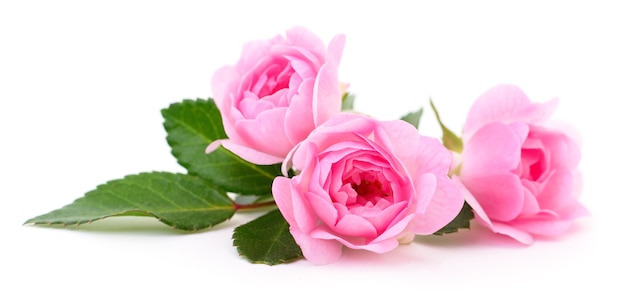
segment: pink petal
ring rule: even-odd
[[[290,29],[286,32],[286,44],[297,47],[303,50],[307,50],[312,54],[320,56],[323,54],[325,54],[324,43],[320,38],[304,27],[297,26]],[[324,58],[316,58],[319,63]]]
[[[224,66],[216,71],[213,76],[211,81],[211,85],[213,97],[216,104],[220,109],[224,108],[224,101],[226,92],[230,92],[229,88],[230,84],[229,83],[239,76],[233,66]]]
[[[582,217],[588,216],[591,214],[589,210],[583,205],[577,201],[573,201],[564,208],[559,211],[558,210],[558,214],[561,219],[568,220],[573,220]]]
[[[493,232],[496,233],[508,236],[514,239],[523,244],[528,245],[533,244],[534,240],[533,236],[529,233],[525,231],[509,225],[503,223],[497,222],[493,222]]]
[[[395,225],[400,219],[406,218],[406,212],[407,206],[406,202],[397,202],[391,204],[382,210],[376,213],[372,213],[371,215],[362,215],[367,221],[373,225],[378,234],[383,234],[387,232],[391,226]],[[399,232],[395,233],[398,234]]]
[[[261,62],[268,59],[268,56],[271,60],[270,51],[272,47],[278,44],[283,44],[285,39],[281,35],[277,35],[272,38],[265,40],[258,40],[250,41],[245,43],[242,49],[241,55],[238,61],[235,66],[239,74],[242,75],[252,70]]]
[[[494,122],[483,127],[474,134],[466,144],[462,156],[462,164],[461,175],[483,175],[487,173],[503,173],[510,172],[516,169],[520,163],[521,149],[523,140],[520,136],[520,130],[521,126],[517,125],[517,129],[499,122]]]
[[[571,173],[566,170],[556,170],[548,179],[545,183],[542,191],[537,195],[537,199],[542,209],[546,209],[554,211],[558,211],[573,200],[572,195],[574,193],[573,188],[573,178]]]
[[[228,139],[220,141],[220,143],[223,147],[227,149],[236,155],[249,162],[256,164],[263,165],[276,164],[282,162],[283,158],[278,156],[272,155],[252,149],[247,146],[240,145]]]
[[[318,218],[329,227],[333,227],[336,225],[339,215],[332,202],[328,199],[326,194],[323,196],[310,192],[305,192],[304,196],[310,205],[311,209]]]
[[[285,126],[281,127],[283,128],[290,143],[297,143],[305,139],[315,127],[311,107],[311,98],[313,91],[314,79],[305,79],[300,85],[295,96],[293,96],[289,107],[287,108],[285,116]]]
[[[211,142],[205,149],[205,153],[207,154],[211,153],[219,148],[222,144],[222,142],[226,140],[227,139],[221,139]]]
[[[491,174],[483,176],[461,176],[462,183],[470,192],[491,220],[504,221],[509,221],[519,216],[522,210],[524,202],[524,189],[518,177],[512,173],[503,173],[501,174]]]
[[[414,237],[414,234],[410,233],[411,234],[406,234],[407,231],[410,231],[411,222],[412,222],[416,214],[406,215],[406,216],[399,219],[394,220],[394,224],[373,240],[372,239],[371,243],[378,243],[383,242],[386,240],[399,240],[403,236],[409,235]]]
[[[361,239],[349,239],[334,235],[334,234],[322,229],[323,228],[318,228],[310,234],[315,238],[331,240],[335,240],[339,242],[345,246],[352,249],[356,249],[367,250],[376,253],[385,253],[390,251],[396,248],[400,244],[396,238],[387,239],[375,242],[371,242],[369,243],[365,242]]]
[[[428,235],[437,231],[446,225],[456,217],[460,211],[464,203],[463,195],[459,187],[446,176],[439,176],[436,181],[436,188],[432,197],[424,212],[416,214],[410,226],[410,231],[416,234],[423,235]]]
[[[357,215],[347,214],[339,219],[339,220],[335,225],[331,227],[337,234],[346,236],[363,237],[361,238],[372,239],[377,236],[376,228],[369,222],[362,217]]]
[[[569,230],[571,225],[571,221],[567,220],[551,219],[536,219],[530,218],[528,219],[518,219],[511,222],[508,224],[511,226],[534,235],[553,236],[557,236],[562,234]]]
[[[529,136],[541,143],[540,148],[546,150],[551,163],[551,168],[559,168],[574,169],[578,164],[581,158],[581,153],[579,145],[571,138],[570,138],[565,134],[558,130],[549,130],[535,125]],[[525,142],[525,148],[527,146]]]
[[[465,186],[458,176],[454,176],[452,179],[454,183],[458,186],[462,193],[465,200],[472,209],[475,216],[475,220],[482,225],[488,228],[493,232],[509,236],[524,244],[531,244],[534,240],[532,236],[528,233],[502,223],[496,221],[492,221],[472,194]]]
[[[532,103],[527,96],[519,87],[512,85],[500,85],[492,88],[481,95],[474,103],[470,109],[464,127],[464,135],[469,137],[480,128],[490,123],[498,121],[504,123],[509,123],[519,121],[529,123],[540,123],[546,121],[552,114],[557,107],[558,101],[554,100],[543,104],[537,103]]]
[[[481,206],[473,195],[467,188],[462,181],[458,176],[453,176],[452,179],[453,183],[458,187],[462,194],[465,201],[472,209],[477,221],[492,230],[493,230],[493,225],[487,213],[483,210]]]
[[[315,125],[317,126],[329,119],[333,115],[341,111],[341,90],[338,78],[338,70],[339,64],[345,43],[345,35],[338,35],[332,39],[329,45],[326,60],[318,72],[314,88],[313,97],[313,108]]]
[[[315,238],[296,229],[291,226],[290,232],[296,242],[300,247],[305,258],[312,263],[316,265],[323,265],[335,262],[339,259],[342,253],[342,244],[334,240]]]
[[[539,203],[538,203],[534,193],[530,191],[527,187],[524,187],[524,198],[522,210],[520,212],[520,216],[529,215],[533,215],[539,212],[540,208]],[[522,181],[525,186],[527,184]]]
[[[294,211],[293,209],[294,205],[292,199],[293,196],[291,190],[291,179],[284,177],[277,177],[273,180],[272,187],[272,194],[278,208],[285,219],[290,225],[295,223]]]
[[[276,108],[259,114],[255,120],[240,120],[235,123],[236,132],[247,146],[256,148],[256,150],[261,151],[269,155],[280,157],[284,157],[292,148],[294,144],[289,141],[284,131],[284,120],[286,108]],[[254,161],[254,154],[250,155],[241,155],[241,157],[253,163],[262,164]]]

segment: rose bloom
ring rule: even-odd
[[[313,131],[310,136],[293,150],[283,164],[283,173],[290,169],[295,170],[296,175],[291,178],[277,176],[273,183],[272,192],[278,207],[290,226],[290,232],[301,249],[305,258],[315,264],[326,264],[338,260],[344,247],[367,250],[377,253],[384,253],[396,248],[399,244],[412,241],[416,234],[426,235],[434,233],[454,219],[464,203],[460,190],[447,175],[453,155],[436,139],[420,135],[415,127],[403,121],[379,121],[370,117],[353,113],[342,113],[336,115]]]
[[[272,164],[282,162],[289,151],[302,140],[317,126],[325,121],[332,115],[341,111],[341,103],[342,93],[338,79],[338,67],[346,38],[342,34],[333,38],[327,49],[319,38],[304,28],[296,27],[286,31],[286,37],[278,36],[268,40],[250,42],[245,45],[239,61],[233,66],[225,66],[215,72],[212,81],[212,87],[215,102],[221,113],[224,127],[228,139],[215,141],[207,147],[207,154],[221,145],[246,160],[256,164]]]
[[[477,220],[494,232],[507,235],[525,244],[533,243],[533,235],[555,236],[566,232],[574,219],[589,214],[577,199],[581,188],[581,176],[577,168],[581,155],[579,144],[562,129],[551,126],[549,119],[559,102],[555,100],[544,103],[532,103],[523,91],[513,85],[500,85],[489,90],[479,97],[472,106],[468,114],[463,130],[464,148],[460,157],[460,166],[453,170],[455,180],[463,187],[468,204],[473,208]]]

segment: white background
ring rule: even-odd
[[[173,1],[4,1],[0,3],[0,206],[0,279],[0,304],[93,303],[97,304],[255,302],[272,300],[286,304],[350,301],[376,303],[444,304],[459,301],[474,303],[548,303],[552,301],[603,304],[624,302],[623,290],[625,224],[624,163],[624,113],[626,78],[626,9],[607,1],[570,2],[534,1],[435,1],[431,3],[391,1],[332,1],[215,1],[211,2]],[[166,145],[160,110],[177,101],[211,96],[210,81],[213,71],[238,59],[243,42],[280,35],[293,25],[304,25],[327,42],[336,34],[344,33],[348,38],[339,73],[357,97],[356,109],[383,119],[394,119],[425,106],[421,132],[436,137],[440,135],[427,99],[433,98],[447,126],[459,133],[468,107],[482,92],[499,83],[517,84],[535,101],[562,100],[554,118],[573,124],[582,134],[584,189],[581,199],[593,216],[577,221],[571,233],[554,240],[541,240],[528,248],[477,227],[452,236],[419,238],[412,244],[383,255],[348,251],[337,264],[316,267],[304,260],[278,266],[254,265],[239,257],[231,242],[232,229],[256,215],[236,215],[231,221],[197,234],[180,233],[152,219],[118,218],[65,229],[21,225],[25,220],[68,204],[100,183],[129,174],[157,170],[183,172]]]

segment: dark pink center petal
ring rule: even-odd
[[[550,158],[549,149],[538,139],[532,136],[533,132],[530,132],[528,138],[523,142],[521,153],[521,165],[520,163],[521,170],[520,177],[523,179],[527,179],[533,181],[541,181],[546,179],[546,173],[550,167]]]
[[[280,89],[288,88],[291,75],[294,74],[294,70],[286,60],[281,58],[275,58],[272,63],[267,66],[262,68],[263,70],[257,70],[248,74],[250,77],[248,90],[249,90],[257,94],[257,96],[262,97],[273,94]]]
[[[393,194],[390,186],[390,182],[385,179],[381,172],[377,171],[363,171],[359,172],[353,172],[348,179],[344,180],[344,184],[350,184],[357,194],[354,202],[347,202],[347,206],[358,208],[360,206],[367,206],[369,207],[377,205],[379,202],[388,203],[387,198],[393,198]],[[380,207],[384,209],[386,206]]]

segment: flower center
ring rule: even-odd
[[[373,196],[378,197],[387,197],[388,195],[382,190],[382,186],[381,182],[376,180],[377,181],[363,181],[359,184],[353,183],[352,186],[359,196],[364,197],[369,197]]]
[[[382,199],[389,198],[392,194],[392,192],[388,182],[380,172],[370,171],[363,171],[352,177],[349,182],[352,188],[356,193],[355,201],[351,204],[366,205],[375,205]]]

